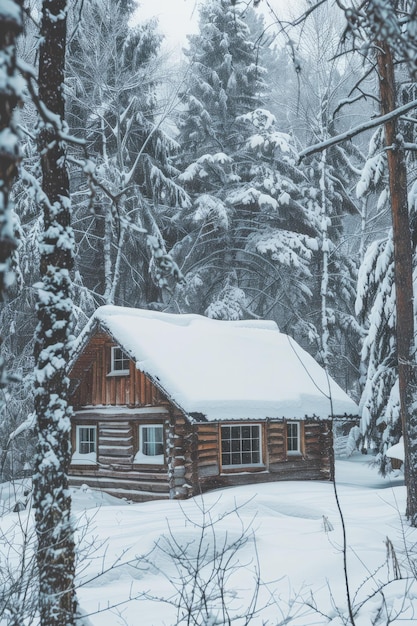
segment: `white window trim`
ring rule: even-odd
[[[231,469],[236,469],[255,468],[264,467],[263,455],[262,453],[263,445],[262,438],[263,434],[263,429],[261,428],[261,424],[248,423],[242,424],[238,423],[234,424],[221,424],[220,431],[220,458],[222,459],[223,450],[222,449],[222,440],[221,431],[223,427],[233,426],[237,426],[241,427],[246,426],[255,426],[258,428],[259,438],[259,457],[260,459],[258,463],[231,464],[225,464],[221,463],[222,469],[230,470]]]
[[[153,424],[143,424],[139,425],[139,444],[137,453],[135,455],[133,463],[138,464],[161,465],[164,465],[165,461],[165,454],[156,455],[152,456],[144,454],[142,450],[143,434],[143,428],[162,428],[163,438],[163,445],[164,443],[164,429],[163,424],[157,423],[158,424]]]
[[[93,424],[76,424],[76,438],[75,449],[71,459],[71,464],[86,465],[97,464],[97,426]],[[95,448],[94,452],[86,453],[80,453],[80,428],[90,428],[94,430],[95,436],[94,440]]]
[[[130,371],[129,368],[127,369],[122,370],[114,369],[114,354],[116,350],[121,350],[124,355],[128,356],[124,352],[120,346],[112,346],[111,348],[110,365],[111,369],[107,376],[124,376],[129,375]]]
[[[299,421],[291,420],[293,421],[287,421],[287,455],[290,456],[299,456],[302,454],[301,451],[301,425]],[[291,425],[296,425],[297,427],[297,450],[289,450],[288,447],[288,426]]]

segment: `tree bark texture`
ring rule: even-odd
[[[414,357],[414,328],[412,262],[412,246],[408,207],[407,182],[407,174],[403,141],[398,129],[398,119],[393,119],[385,123],[385,138],[386,142],[393,230],[395,285],[396,293],[396,329],[400,406],[405,452],[405,479],[407,491],[407,516],[413,526],[417,526],[417,413],[413,406],[413,399],[415,391],[415,375],[412,361]],[[382,114],[384,115],[394,110],[396,106],[396,98],[394,65],[390,46],[385,42],[377,42],[377,57]]]
[[[43,0],[39,68],[39,95],[41,106],[38,140],[41,157],[44,229],[41,245],[41,271],[42,281],[39,285],[37,307],[38,324],[35,337],[35,398],[37,446],[33,490],[37,539],[37,560],[39,575],[39,610],[41,626],[71,626],[75,623],[76,599],[74,590],[75,550],[71,517],[71,502],[67,476],[70,459],[70,420],[71,410],[68,404],[68,382],[66,371],[69,355],[72,308],[71,282],[69,272],[73,263],[73,234],[70,224],[71,214],[69,192],[69,181],[65,157],[65,145],[61,138],[64,115],[64,98],[63,89],[66,43],[66,0]]]

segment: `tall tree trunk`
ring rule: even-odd
[[[113,279],[111,289],[108,300],[110,304],[114,304],[116,300],[116,294],[118,293],[120,280],[121,276],[121,269],[122,257],[124,253],[124,246],[126,235],[126,223],[122,222],[119,226],[119,233],[118,237],[116,258],[115,259],[113,273]]]
[[[104,302],[107,304],[115,304],[112,300],[112,292],[114,276],[113,268],[112,247],[114,224],[112,213],[112,207],[109,200],[105,199],[103,202],[104,212],[104,236],[103,245],[104,267],[104,276],[105,290],[103,296]]]
[[[9,11],[0,11],[0,55],[1,59],[0,68],[0,302],[5,300],[7,289],[14,280],[14,275],[11,268],[11,257],[16,246],[16,242],[13,231],[12,204],[9,197],[11,188],[16,175],[19,157],[18,144],[18,136],[13,116],[14,110],[20,99],[20,92],[16,64],[16,39],[22,29],[22,0],[10,1]],[[9,382],[3,358],[0,358],[0,389]]]
[[[37,539],[37,561],[39,573],[39,609],[41,626],[72,626],[75,622],[76,599],[74,589],[75,553],[71,513],[71,502],[67,476],[70,459],[70,408],[67,401],[68,381],[66,374],[69,352],[72,308],[70,270],[73,264],[73,233],[70,223],[71,214],[69,192],[69,181],[65,157],[65,146],[60,137],[64,116],[64,98],[63,89],[66,43],[66,0],[43,0],[39,68],[39,95],[43,109],[38,136],[42,171],[44,231],[41,243],[41,270],[42,282],[39,289],[37,307],[38,324],[35,337],[35,398],[37,446],[33,490]]]
[[[19,157],[18,144],[19,139],[14,121],[14,110],[20,99],[19,81],[17,76],[16,59],[16,39],[22,29],[22,0],[11,1],[9,11],[0,11],[0,54],[1,58],[0,71],[0,301],[4,300],[7,289],[13,277],[10,267],[11,255],[17,244],[13,235],[12,212],[12,206],[9,196],[12,185],[17,173],[17,166]]]
[[[417,412],[413,407],[413,398],[415,391],[415,377],[412,361],[414,354],[414,328],[412,262],[412,247],[408,208],[407,185],[407,174],[403,141],[398,129],[397,119],[393,119],[385,124],[385,137],[387,149],[393,232],[397,327],[397,349],[399,384],[400,406],[405,453],[405,480],[407,491],[407,516],[413,526],[417,526]],[[386,114],[396,109],[396,97],[394,67],[390,46],[385,42],[377,42],[378,53],[377,57],[382,115]]]
[[[326,177],[327,155],[326,150],[322,151],[320,166],[321,212],[320,218],[321,238],[321,249],[322,267],[320,291],[321,303],[321,347],[323,363],[326,368],[329,366],[329,324],[327,302],[328,295],[329,249],[328,226],[329,217],[328,217],[326,193]]]

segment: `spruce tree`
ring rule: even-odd
[[[387,447],[398,441],[401,430],[399,415],[398,379],[395,331],[396,323],[392,232],[387,238],[374,241],[368,248],[359,272],[356,311],[366,333],[364,338],[361,357],[364,374],[363,390],[360,402],[361,423],[363,446],[376,453],[381,472],[385,474],[390,468],[389,459],[383,455]]]
[[[310,348],[322,364],[326,365],[344,388],[351,390],[356,384],[359,361],[357,347],[360,340],[359,328],[354,315],[355,288],[358,265],[355,242],[351,232],[346,233],[348,221],[356,223],[360,205],[351,183],[363,161],[361,150],[353,143],[332,146],[305,160],[303,164],[311,185],[311,197],[318,223],[317,251],[310,264],[312,297],[310,303],[310,315],[300,323],[300,331],[309,334]],[[303,37],[290,47],[294,63],[293,74],[297,75],[298,89],[288,115],[288,123],[301,147],[316,142],[324,142],[336,135],[350,123],[346,106],[350,91],[363,74],[355,55],[345,56],[343,64],[339,60],[340,42],[344,21],[337,9],[328,2],[319,7],[310,15],[303,28]]]
[[[184,93],[185,110],[179,121],[180,165],[183,171],[179,179],[193,198],[193,208],[182,212],[179,218],[187,229],[187,236],[175,246],[174,253],[188,280],[186,291],[178,296],[178,306],[195,310],[216,317],[272,316],[285,323],[293,317],[292,306],[306,302],[311,295],[305,283],[310,277],[308,266],[315,244],[316,227],[314,215],[309,211],[306,187],[307,177],[296,165],[296,151],[292,138],[278,129],[273,115],[262,106],[267,89],[264,79],[265,70],[259,60],[263,58],[258,46],[259,30],[256,19],[244,2],[231,5],[227,0],[209,0],[201,6],[199,34],[191,36],[187,54],[190,64],[187,84]]]

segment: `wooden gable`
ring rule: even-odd
[[[117,345],[105,332],[98,332],[92,336],[72,367],[69,375],[71,382],[72,402],[75,409],[84,406],[126,406],[130,407],[153,406],[167,404],[166,399],[147,377],[141,372],[136,369],[134,361],[130,360],[129,375],[115,375],[111,373],[111,348]]]

